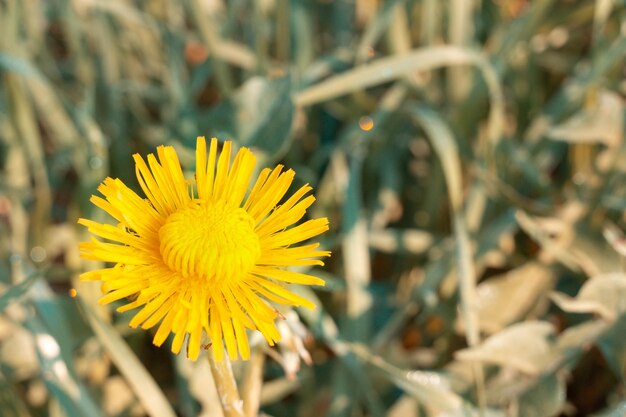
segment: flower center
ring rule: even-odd
[[[260,256],[261,251],[258,237],[254,230],[254,219],[242,208],[225,207],[223,203],[193,200],[189,205],[170,215],[159,231],[160,243],[160,251],[165,264],[185,277],[200,277],[208,279],[236,279],[248,273]]]

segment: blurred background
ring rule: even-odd
[[[99,284],[78,283],[78,273],[103,266],[78,258],[78,242],[89,238],[76,223],[78,217],[110,221],[87,201],[105,176],[118,177],[138,191],[131,154],[153,152],[159,144],[174,145],[187,172],[193,172],[195,137],[201,134],[253,148],[262,167],[283,163],[297,172],[294,188],[310,182],[318,200],[310,216],[328,216],[332,227],[320,242],[334,253],[325,267],[310,272],[327,279],[326,287],[297,290],[318,303],[315,311],[283,311],[281,346],[270,349],[254,338],[253,361],[233,363],[244,398],[259,398],[261,415],[310,417],[329,416],[419,417],[424,416],[626,416],[626,287],[625,262],[626,157],[624,139],[626,80],[626,3],[622,0],[254,0],[0,0],[0,416],[222,416],[205,357],[194,363],[151,345],[152,333],[128,328],[129,316],[98,305]]]

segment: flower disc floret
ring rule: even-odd
[[[220,202],[209,202],[195,199],[186,206],[171,214],[159,230],[160,252],[165,263],[172,271],[180,273],[184,278],[206,280],[235,280],[250,273],[262,253],[259,238],[254,230],[254,220],[244,209],[237,207],[229,207]]]

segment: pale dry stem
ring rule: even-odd
[[[225,417],[244,417],[243,402],[240,398],[230,361],[227,357],[218,362],[215,358],[212,349],[209,349],[208,356],[211,372],[213,377]]]

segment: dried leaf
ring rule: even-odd
[[[552,287],[554,280],[554,273],[549,267],[538,262],[531,261],[505,274],[493,277],[480,283],[477,288],[476,309],[478,313],[481,331],[491,334],[501,331],[504,327],[522,318],[537,302],[548,288]],[[463,323],[459,319],[456,326],[461,327]]]
[[[623,140],[624,123],[623,120],[623,114],[624,106],[623,101],[619,95],[606,89],[598,93],[597,99],[593,105],[578,112],[573,116],[562,123],[549,129],[547,133],[548,137],[556,140],[560,140],[572,143],[601,143],[613,148],[618,147]]]
[[[502,331],[488,338],[478,346],[457,351],[455,356],[458,360],[471,361],[511,368],[530,375],[538,375],[551,361],[553,356],[552,345],[548,340],[554,333],[554,328],[551,323],[539,321],[529,321],[513,325]]]
[[[583,285],[577,296],[573,298],[561,293],[552,293],[551,297],[558,306],[565,311],[573,313],[588,313],[597,314],[606,320],[613,321],[619,313],[626,311],[626,275],[618,273],[602,275],[589,280]]]

